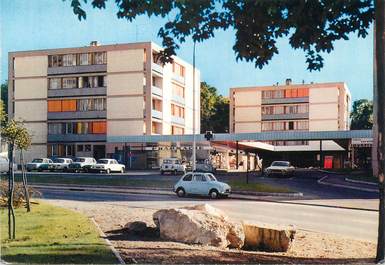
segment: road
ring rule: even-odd
[[[375,242],[377,230],[377,211],[345,209],[335,207],[313,206],[299,203],[256,201],[235,200],[231,199],[214,200],[210,200],[199,198],[186,198],[180,199],[175,196],[167,195],[136,194],[99,192],[68,190],[57,190],[42,188],[43,199],[69,200],[75,204],[80,201],[89,203],[95,205],[99,203],[123,206],[134,211],[140,208],[145,208],[158,209],[166,207],[175,207],[195,204],[208,203],[224,211],[231,217],[238,220],[286,225],[294,225],[300,229],[320,232],[337,234],[345,237]]]

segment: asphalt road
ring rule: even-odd
[[[204,203],[208,203],[223,210],[232,218],[239,220],[285,225],[295,225],[297,228],[306,230],[329,233],[338,234],[345,237],[375,242],[377,230],[377,217],[378,213],[374,211],[345,209],[332,207],[312,206],[303,204],[280,202],[250,201],[226,199],[218,200],[210,200],[202,198],[177,198],[176,196],[164,195],[138,194],[128,194],[66,190],[53,190],[41,188],[44,199],[49,199],[70,200],[75,204],[79,201],[88,202],[94,205],[98,203],[118,204],[126,206],[128,210],[135,210],[139,208],[145,208],[158,209],[166,207],[176,207],[180,206]]]

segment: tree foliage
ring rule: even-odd
[[[365,99],[362,99],[354,101],[352,111],[350,115],[351,119],[351,126],[350,126],[352,130],[368,129],[372,129],[373,125],[373,102],[370,100]]]
[[[229,100],[221,95],[218,94],[216,88],[207,84],[206,82],[202,82],[201,85],[201,132],[212,131],[216,133],[223,133],[228,132],[229,116]]]
[[[31,144],[31,136],[27,129],[22,122],[13,120],[8,121],[6,125],[2,127],[1,131],[1,135],[4,140],[11,145],[12,145],[18,149],[23,150],[27,150]]]
[[[306,62],[309,70],[320,70],[323,66],[322,52],[332,52],[334,47],[333,42],[340,39],[348,40],[348,34],[355,32],[360,37],[367,36],[370,24],[374,18],[374,5],[373,0],[267,0],[161,0],[114,0],[118,9],[116,17],[130,21],[141,15],[167,17],[167,22],[159,28],[158,36],[162,38],[162,44],[165,48],[162,59],[165,63],[173,60],[170,56],[175,55],[181,43],[185,42],[187,37],[191,37],[196,42],[201,42],[214,36],[216,30],[226,30],[230,28],[234,30],[236,38],[233,48],[236,54],[237,60],[243,60],[254,62],[256,66],[260,68],[269,63],[273,56],[278,53],[277,40],[281,38],[287,37],[291,46],[295,49],[302,49],[306,55]],[[81,4],[87,4],[87,0],[69,0],[74,13],[78,16],[79,20],[86,19],[86,13]],[[92,8],[104,9],[108,0],[91,0]]]
[[[6,114],[7,112],[8,114],[8,83],[6,82],[2,84],[1,85],[1,99],[3,106],[2,110],[4,110]]]

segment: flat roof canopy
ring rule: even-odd
[[[372,138],[372,130],[352,130],[348,131],[284,131],[270,132],[248,133],[238,133],[234,134],[218,133],[219,134],[214,133],[211,141],[265,141],[304,140],[339,140],[357,138]],[[107,136],[107,143],[147,143],[170,142],[193,142],[193,135],[128,135],[126,136]],[[203,142],[208,141],[204,138],[204,134],[196,134],[195,137],[197,142]]]

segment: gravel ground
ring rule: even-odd
[[[152,220],[152,214],[158,209],[138,207],[129,207],[122,202],[85,202],[61,200],[47,200],[56,205],[79,211],[90,217],[92,216],[127,263],[236,263],[305,263],[309,264],[322,263],[336,264],[347,263],[374,263],[376,244],[371,242],[358,241],[331,234],[324,234],[308,231],[298,230],[292,247],[287,253],[274,253],[233,250],[220,250],[216,248],[165,241],[160,240],[152,231],[139,236],[128,234],[124,228],[125,224],[132,221],[143,221],[150,225],[155,226]]]

